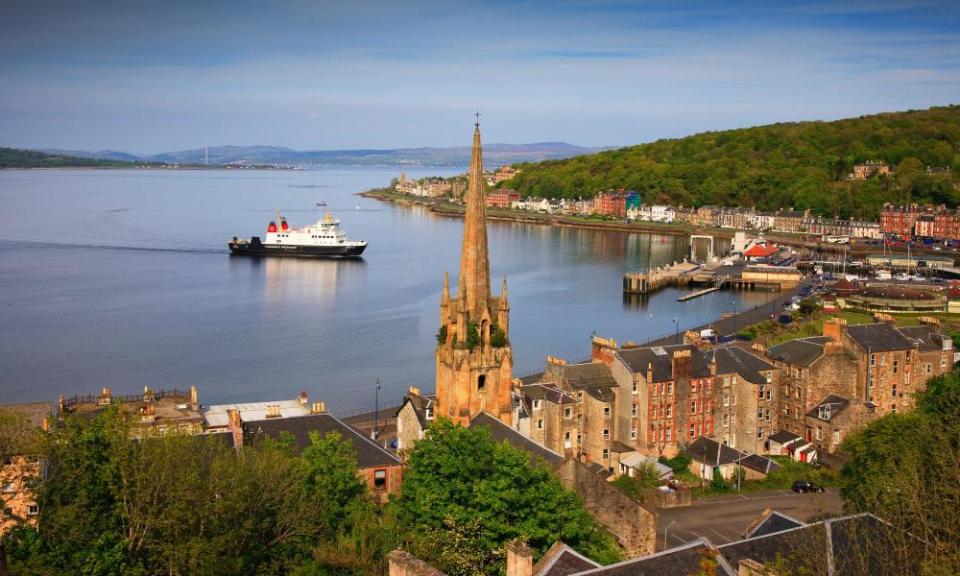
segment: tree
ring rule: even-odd
[[[916,551],[921,552],[925,574],[960,574],[960,497],[960,374],[956,371],[928,381],[926,391],[919,395],[916,410],[910,413],[888,415],[871,423],[861,431],[847,438],[842,447],[849,460],[841,472],[841,486],[846,506],[853,512],[868,511],[893,524],[900,539],[891,550],[907,559]]]
[[[472,551],[468,556],[482,565],[487,573],[496,573],[501,566],[498,554],[510,540],[522,539],[542,554],[558,538],[600,561],[614,561],[619,555],[613,540],[590,517],[575,494],[563,488],[558,478],[542,463],[531,463],[529,455],[504,443],[494,444],[485,428],[462,428],[442,419],[432,424],[426,436],[411,452],[404,480],[403,495],[397,502],[398,518],[410,547],[427,560],[441,559]],[[469,545],[462,543],[466,535],[470,541]],[[456,548],[450,551],[445,542]]]

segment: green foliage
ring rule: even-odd
[[[9,148],[0,148],[0,168],[29,168],[52,167],[135,167],[138,163],[110,160],[95,159],[69,156],[48,154],[41,152]]]
[[[621,475],[611,483],[626,495],[637,502],[645,502],[650,490],[662,484],[657,469],[654,465],[648,463],[637,469],[634,476]]]
[[[498,553],[511,539],[522,538],[542,554],[558,538],[599,561],[609,562],[618,558],[619,553],[611,537],[591,519],[575,494],[564,489],[559,480],[541,463],[531,465],[528,455],[506,444],[493,444],[485,428],[462,428],[442,419],[432,424],[426,437],[418,443],[410,455],[404,480],[403,495],[397,502],[398,518],[412,549],[429,561],[458,558],[464,566],[483,566],[484,573],[495,574],[503,568]]]
[[[293,454],[288,439],[246,447],[238,453],[216,437],[170,435],[131,441],[125,420],[114,405],[95,418],[70,418],[47,438],[48,478],[39,488],[39,530],[18,529],[3,539],[16,574],[115,574],[283,574],[308,568],[313,563],[325,568],[347,567],[376,574],[385,544],[369,545],[368,533],[381,524],[374,505],[367,500],[364,485],[358,480],[351,448],[337,437],[315,438],[301,457]],[[356,557],[356,549],[377,550],[363,565]]]
[[[480,345],[480,340],[481,338],[477,324],[473,322],[468,322],[466,348],[472,350]]]
[[[958,205],[960,194],[954,187],[960,167],[960,105],[824,122],[785,123],[745,129],[711,132],[566,159],[521,165],[522,173],[501,185],[516,189],[525,197],[567,198],[590,197],[603,190],[621,188],[638,191],[646,203],[665,203],[688,206],[707,205],[754,206],[767,212],[791,206],[799,210],[810,209],[815,215],[875,218],[884,202],[931,202]],[[845,179],[855,164],[879,159],[899,168],[895,178],[874,177],[862,182]],[[953,168],[949,177],[926,175],[926,165]]]
[[[504,347],[509,345],[505,331],[495,322],[491,324],[490,339],[490,345],[493,347]]]
[[[693,459],[688,455],[681,453],[671,458],[660,457],[659,462],[670,467],[675,473],[686,471]]]
[[[448,334],[448,326],[444,325],[440,327],[440,328],[436,336],[438,344],[442,345],[446,342]]]
[[[846,438],[841,449],[849,458],[841,473],[841,486],[846,506],[853,512],[869,511],[894,524],[906,537],[903,548],[923,551],[925,565],[924,572],[931,574],[960,573],[960,550],[957,546],[957,536],[960,532],[960,484],[957,480],[960,463],[960,374],[956,370],[927,382],[926,391],[918,395],[916,409],[908,413],[891,414],[872,422],[862,430]]]

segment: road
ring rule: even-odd
[[[808,286],[811,280],[807,280],[801,285],[791,290],[780,293],[772,302],[746,310],[740,311],[734,316],[717,320],[694,328],[689,328],[689,330],[699,331],[708,328],[713,328],[717,334],[725,337],[733,335],[737,331],[752,325],[771,319],[771,314],[777,316],[784,311],[784,305],[795,295],[799,294],[803,286]],[[678,339],[682,338],[682,334],[659,338],[645,343],[644,346],[663,346],[677,343]]]
[[[842,500],[838,490],[833,487],[822,494],[796,494],[788,490],[776,490],[700,499],[695,499],[689,507],[658,510],[657,531],[657,550],[664,549],[664,528],[666,528],[669,547],[681,545],[703,535],[716,545],[743,539],[742,533],[748,528],[764,509],[770,508],[804,522],[819,519],[826,515],[836,515],[842,512]]]

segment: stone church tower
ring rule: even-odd
[[[479,123],[475,123],[471,163],[465,202],[464,232],[457,293],[451,297],[448,277],[445,273],[440,308],[440,328],[436,353],[436,414],[464,425],[484,410],[510,425],[512,412],[511,399],[512,354],[509,342],[509,306],[506,281],[504,276],[500,297],[491,295],[485,209],[486,195],[483,175],[482,152]]]

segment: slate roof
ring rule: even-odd
[[[761,372],[775,369],[773,365],[745,350],[735,347],[724,347],[715,349],[706,354],[707,362],[712,362],[715,356],[717,364],[717,374],[730,374],[735,373],[748,382],[756,384],[767,384],[767,379]]]
[[[744,538],[750,538],[763,536],[806,525],[804,523],[791,517],[777,511],[766,509],[744,534]]]
[[[600,565],[581,555],[564,543],[557,541],[533,567],[533,576],[567,576],[590,569],[599,567]]]
[[[699,462],[705,462],[712,465],[722,465],[736,462],[744,457],[745,454],[727,445],[722,444],[712,439],[701,436],[685,448],[684,452]]]
[[[832,394],[826,397],[818,404],[811,409],[806,415],[820,419],[820,412],[821,408],[830,407],[830,418],[823,421],[830,421],[843,410],[848,407],[850,403],[848,399],[843,398]]]
[[[848,336],[861,346],[865,350],[873,352],[883,352],[909,349],[914,347],[914,342],[905,336],[891,323],[881,322],[871,324],[848,326],[846,331]]]
[[[764,474],[768,474],[773,472],[780,468],[780,465],[771,459],[757,454],[751,454],[740,460],[740,465],[746,468],[751,469]]]
[[[802,338],[791,340],[770,348],[767,353],[772,358],[793,365],[806,367],[811,365],[823,355],[824,345],[831,341],[831,337],[821,336]]]
[[[522,388],[523,395],[532,400],[546,400],[552,403],[561,404],[576,403],[575,399],[567,393],[561,390],[554,383],[535,383],[537,384],[524,385]]]
[[[581,573],[599,576],[677,576],[697,574],[701,572],[701,561],[705,553],[719,560],[716,575],[736,576],[736,571],[721,558],[715,556],[716,550],[706,538],[700,537],[680,546],[646,556],[625,561]]]
[[[515,448],[526,452],[533,457],[543,459],[549,466],[557,466],[565,461],[563,456],[543,446],[524,436],[518,431],[505,424],[495,417],[485,412],[481,412],[470,421],[469,427],[483,426],[488,428],[491,439],[496,442],[506,442]]]
[[[400,411],[409,403],[414,411],[422,428],[426,429],[428,422],[426,415],[426,410],[431,407],[435,400],[435,395],[407,395],[395,415],[399,415]]]
[[[673,380],[673,352],[683,350],[691,350],[691,377],[698,378],[710,376],[710,367],[703,353],[694,346],[690,345],[670,345],[663,346],[622,349],[617,351],[617,355],[626,366],[634,373],[646,374],[648,365],[652,367],[653,377],[653,382],[662,382]]]
[[[270,419],[243,423],[244,441],[252,443],[264,435],[277,439],[285,431],[293,436],[295,450],[301,451],[310,445],[310,432],[316,431],[323,437],[335,431],[344,439],[350,442],[354,450],[359,468],[399,465],[401,463],[399,459],[361,433],[330,414],[323,413],[296,417]]]
[[[769,437],[769,440],[775,442],[782,444],[802,439],[802,437],[786,430],[780,430]]]
[[[899,332],[908,338],[917,342],[919,346],[919,350],[924,352],[931,351],[938,351],[942,350],[942,346],[945,336],[939,333],[937,327],[926,325],[898,328]]]
[[[571,389],[585,392],[598,400],[605,402],[611,402],[615,400],[614,390],[618,385],[607,365],[599,362],[567,365],[562,367],[562,377]]]

